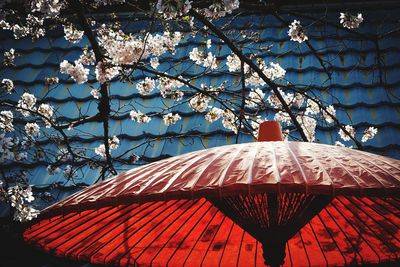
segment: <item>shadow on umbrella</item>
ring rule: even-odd
[[[159,161],[127,172],[81,191],[43,211],[40,217],[24,232],[24,240],[57,255],[90,263],[121,266],[261,266],[265,265],[322,266],[366,265],[382,263],[397,264],[400,252],[400,161],[352,149],[311,143],[274,141],[281,136],[279,128],[270,128],[274,123],[268,122],[261,126],[260,134],[262,141],[271,141],[226,146],[203,150]]]

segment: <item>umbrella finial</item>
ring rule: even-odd
[[[258,142],[267,141],[283,141],[283,136],[281,130],[281,128],[279,122],[275,121],[265,121],[261,123],[259,127]]]

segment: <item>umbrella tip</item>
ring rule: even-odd
[[[279,122],[275,121],[265,121],[261,123],[259,127],[258,142],[267,141],[283,141],[283,137],[281,129]]]

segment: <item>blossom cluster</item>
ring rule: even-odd
[[[12,112],[7,110],[4,110],[0,112],[0,130],[4,131],[5,132],[10,132],[14,131],[13,120],[14,117]]]
[[[80,61],[76,60],[73,65],[64,59],[60,64],[60,71],[61,73],[70,75],[73,80],[79,84],[83,84],[83,83],[87,82],[88,79],[89,69],[85,68]]]
[[[34,137],[38,137],[40,134],[40,128],[38,124],[36,123],[27,123],[25,126],[25,131],[27,135],[34,138]]]
[[[176,79],[169,78],[164,76],[165,77],[159,77],[157,80],[158,86],[158,90],[159,88],[162,97],[165,98],[169,96],[170,95],[175,95],[176,91],[176,89],[178,89],[184,86],[184,84],[178,80]],[[178,93],[178,98],[182,96],[182,94],[180,93]],[[180,78],[182,77],[177,77]]]
[[[291,38],[290,40],[301,43],[307,40],[308,40],[308,36],[307,36],[304,28],[300,23],[300,21],[296,20],[294,20],[289,27],[288,34]]]
[[[352,125],[347,125],[344,127],[345,129],[349,134],[346,134],[344,130],[343,132],[343,129],[340,129],[339,132],[339,136],[345,141],[349,141],[353,138],[355,137],[355,130]]]
[[[164,125],[165,124],[167,126],[175,124],[177,124],[175,123],[181,119],[181,116],[178,114],[169,113],[163,116]]]
[[[20,109],[16,109],[21,112],[21,114],[25,117],[29,116],[32,114],[28,111],[34,111],[36,110],[35,105],[37,100],[35,96],[32,94],[28,93],[24,93],[19,101],[17,107]]]
[[[15,56],[15,51],[12,47],[10,50],[6,51],[5,51],[3,55],[4,55],[3,64],[5,66],[10,66],[14,64],[15,59],[16,55]]]
[[[366,142],[371,139],[377,134],[378,130],[377,128],[373,127],[368,127],[364,132],[361,140],[362,142]]]
[[[182,16],[188,13],[192,6],[191,5],[192,1],[187,0],[184,2],[180,0],[158,0],[156,7],[157,10],[159,14],[162,14],[163,18],[169,20],[169,19],[173,19],[179,16]]]
[[[209,7],[204,9],[204,15],[212,19],[216,19],[217,18],[226,16],[226,14],[231,14],[233,10],[238,9],[240,4],[238,0],[222,0],[218,1],[214,1]]]
[[[189,106],[194,110],[198,112],[203,112],[207,109],[208,105],[208,104],[211,99],[210,97],[204,94],[200,93],[196,94],[192,97],[189,102]]]
[[[143,95],[147,95],[151,93],[156,87],[155,80],[149,77],[146,77],[145,80],[142,81],[137,84],[136,88],[139,92],[139,93]]]
[[[119,146],[120,141],[117,136],[113,136],[111,140],[110,138],[108,141],[110,153],[112,149],[113,150],[117,149]],[[106,149],[104,144],[102,144],[95,148],[95,153],[103,158],[106,158]]]
[[[121,31],[116,31],[106,25],[102,25],[98,30],[98,40],[101,47],[105,49],[107,58],[108,56],[114,65],[130,65],[147,58],[152,55],[157,57],[169,51],[174,55],[175,48],[181,40],[182,37],[180,32],[164,32],[163,35],[157,34],[153,35],[149,33],[144,36],[136,35],[126,34]]]
[[[32,202],[34,199],[31,187],[29,186],[25,188],[20,185],[16,185],[12,187],[9,187],[7,192],[8,194],[8,199],[11,205],[11,206],[15,208],[14,216],[14,220],[18,221],[23,222],[29,221],[37,217],[39,211],[28,205],[27,206],[27,202]]]
[[[218,67],[216,61],[216,57],[210,52],[209,51],[206,55],[204,52],[198,51],[200,50],[196,47],[190,52],[189,53],[189,57],[191,60],[195,62],[195,64],[202,66],[205,68],[215,69]]]
[[[12,80],[8,79],[3,79],[1,82],[0,87],[7,91],[10,95],[15,89],[14,82]]]
[[[108,65],[101,61],[96,65],[95,73],[96,75],[96,79],[101,83],[99,84],[103,84],[110,80],[119,74],[120,70],[121,70],[120,67],[116,67],[106,66]]]
[[[246,98],[245,103],[248,107],[250,107],[254,108],[258,106],[262,103],[265,96],[265,93],[259,88],[253,89],[253,87],[249,93],[248,98]]]
[[[145,114],[144,114],[140,111],[134,111],[134,110],[130,112],[130,115],[131,119],[141,124],[150,122],[151,120],[151,118]]]
[[[359,25],[363,22],[363,18],[361,13],[358,13],[357,16],[349,14],[350,13],[340,13],[340,18],[339,16],[340,22],[343,26],[344,27],[350,29],[359,28]]]
[[[72,24],[68,24],[70,25],[65,25],[63,26],[64,30],[64,36],[66,40],[72,43],[77,43],[82,39],[84,32],[85,31],[80,31],[75,28]]]
[[[216,107],[212,107],[211,110],[206,113],[205,118],[207,121],[211,123],[216,121],[220,118],[222,117],[223,111],[223,110]]]
[[[37,11],[41,13],[47,17],[55,17],[60,14],[61,9],[65,7],[64,1],[62,0],[32,0],[31,3],[31,7],[33,12]]]
[[[236,115],[230,110],[226,109],[222,111],[222,123],[224,127],[232,131],[236,134],[238,131],[238,127],[236,123]]]

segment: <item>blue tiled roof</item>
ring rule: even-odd
[[[380,55],[380,64],[374,42],[356,39],[353,34],[328,26],[309,25],[310,21],[306,19],[301,19],[303,25],[308,25],[310,41],[333,73],[330,81],[317,59],[306,45],[290,41],[287,35],[287,28],[279,21],[271,16],[242,15],[234,19],[229,26],[233,29],[255,30],[259,32],[260,42],[245,42],[241,44],[245,53],[249,53],[253,49],[270,46],[270,51],[263,51],[265,61],[279,62],[287,72],[285,78],[293,84],[302,85],[326,103],[336,105],[338,118],[342,123],[354,125],[359,132],[370,126],[378,127],[379,133],[375,138],[365,144],[366,150],[400,159],[400,34],[390,35],[379,41]],[[117,135],[121,141],[120,147],[112,152],[115,157],[127,150],[139,146],[132,152],[142,156],[140,164],[200,149],[234,143],[237,136],[222,126],[221,122],[207,123],[202,114],[194,113],[186,103],[176,106],[173,110],[180,113],[182,119],[176,125],[164,126],[161,116],[154,116],[149,124],[140,125],[132,122],[128,114],[133,104],[144,113],[158,112],[162,110],[164,103],[171,104],[172,100],[162,98],[157,90],[146,96],[141,96],[136,89],[136,83],[124,83],[113,81],[110,90],[112,109],[122,107],[119,114],[112,116],[110,122],[110,136]],[[61,29],[53,31],[50,38],[43,38],[33,43],[27,38],[14,41],[8,33],[1,32],[0,54],[13,47],[20,54],[15,61],[16,67],[4,67],[0,69],[1,77],[12,79],[17,87],[17,92],[7,96],[8,100],[16,102],[24,91],[30,92],[54,106],[61,121],[70,121],[79,118],[79,111],[87,117],[97,114],[97,102],[90,94],[89,84],[98,87],[98,83],[93,78],[86,84],[78,85],[66,76],[59,74],[59,62],[64,59],[72,61],[79,57],[81,48],[89,44],[86,38],[78,44],[70,44],[63,38]],[[29,172],[29,182],[38,187],[47,187],[57,182],[65,186],[74,186],[78,183],[91,184],[98,178],[99,170],[82,167],[75,181],[65,181],[62,174],[50,176],[47,172],[45,162],[28,161],[27,163],[8,164],[5,168],[27,168]],[[198,36],[194,39],[187,33],[174,55],[168,54],[160,59],[160,71],[168,70],[173,65],[178,72],[185,69],[188,76],[195,74],[200,68],[188,60],[188,53],[196,46],[203,44],[209,37]],[[67,131],[67,135],[76,136],[72,139],[74,145],[89,149],[88,156],[95,156],[93,149],[100,144],[103,132],[102,125],[96,122],[91,122]],[[380,11],[370,10],[362,11],[365,19],[359,31],[366,33],[375,33],[382,25],[386,30],[395,28],[398,23],[394,14],[398,14],[398,9]],[[316,136],[318,142],[332,144],[338,139],[337,128],[330,126],[318,126]],[[197,84],[216,84],[233,79],[226,66],[220,72],[199,80]],[[211,51],[217,55],[220,66],[224,66],[227,55],[232,54],[226,44],[216,41],[216,47]],[[44,78],[53,76],[60,76],[60,83],[55,90],[48,91],[44,86]],[[140,20],[126,23],[126,28],[133,33],[145,28],[146,21]],[[41,138],[40,143],[47,148],[55,150],[55,144],[49,139]],[[251,136],[241,134],[238,142],[254,142]],[[122,171],[134,166],[117,164],[117,168]],[[268,111],[260,115],[272,119],[273,113]],[[332,20],[337,20],[338,12],[329,13]],[[145,77],[141,71],[135,71],[137,79]],[[158,137],[148,145],[137,146]],[[52,134],[55,130],[47,129],[47,133]],[[240,87],[235,87],[230,90],[240,90]],[[22,120],[15,123],[23,125]],[[61,196],[67,195],[63,190]],[[322,36],[320,30],[325,32]]]

